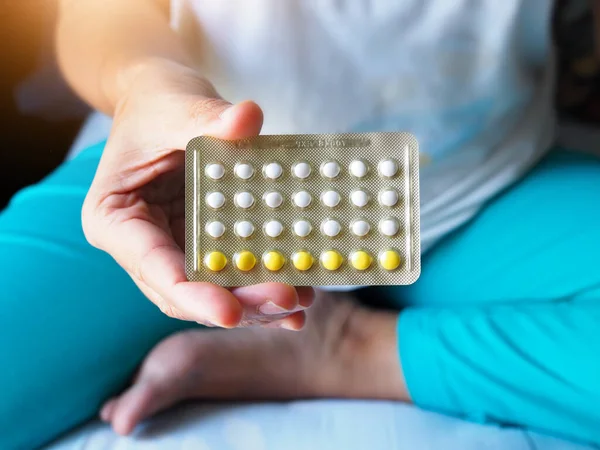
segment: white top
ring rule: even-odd
[[[348,132],[355,131],[410,131],[417,136],[422,154],[421,184],[421,235],[423,252],[446,234],[472,217],[488,199],[522,176],[548,148],[553,138],[551,51],[549,27],[553,0],[452,1],[446,0],[172,0],[172,24],[194,51],[199,67],[225,99],[234,102],[250,98],[258,102],[265,112],[263,134]]]

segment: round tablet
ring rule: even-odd
[[[397,191],[393,189],[387,189],[380,192],[379,197],[379,201],[381,205],[388,207],[392,207],[396,205],[398,201],[399,197]]]
[[[250,164],[246,163],[238,163],[234,168],[234,172],[236,176],[244,180],[246,180],[252,177],[254,173],[254,169]]]
[[[235,224],[235,234],[242,238],[247,238],[251,236],[254,232],[255,229],[253,224],[251,222],[247,221],[241,221]]]
[[[300,179],[307,179],[311,172],[311,168],[309,164],[305,162],[295,163],[292,169],[292,172],[294,176]]]
[[[218,163],[213,163],[206,166],[205,171],[206,176],[214,180],[218,180],[222,178],[225,174],[225,170],[223,165]]]
[[[301,191],[294,194],[293,199],[295,205],[300,208],[305,208],[309,206],[312,200],[311,194],[306,191]]]
[[[321,199],[323,204],[328,207],[333,208],[337,206],[340,202],[340,195],[338,192],[330,190],[323,193]]]
[[[212,192],[207,194],[206,199],[206,203],[209,207],[213,209],[217,209],[221,208],[224,204],[225,203],[225,199],[224,195],[220,192]]]
[[[372,262],[372,258],[370,254],[364,251],[361,250],[353,252],[350,256],[350,262],[353,267],[358,270],[362,271],[367,269],[371,266]]]
[[[378,166],[378,170],[381,176],[388,178],[394,177],[398,170],[398,165],[394,160],[388,159],[380,162]]]
[[[364,220],[357,220],[351,223],[351,230],[353,234],[357,236],[362,237],[366,236],[369,232],[370,230],[370,226],[368,222]]]
[[[274,180],[278,178],[282,175],[283,171],[283,170],[280,164],[275,162],[273,162],[264,166],[264,175],[266,178]]]
[[[218,272],[224,269],[227,263],[227,259],[224,254],[218,251],[214,251],[207,254],[204,259],[204,265],[210,270],[214,272]]]
[[[367,166],[365,162],[361,160],[355,160],[350,163],[349,170],[350,174],[355,177],[360,178],[361,178],[365,177],[368,171],[368,170]]]
[[[254,203],[254,198],[252,194],[248,192],[240,192],[235,195],[234,200],[235,203],[239,208],[246,209],[250,208]]]
[[[388,218],[382,220],[379,225],[379,229],[382,234],[389,237],[395,236],[399,230],[399,224],[397,220],[393,218]]]
[[[276,238],[276,237],[280,236],[283,231],[283,226],[280,222],[276,220],[272,220],[272,221],[267,222],[264,227],[264,231],[266,235],[272,238]]]
[[[369,200],[369,196],[368,195],[365,191],[361,190],[357,190],[352,192],[350,198],[353,205],[360,208],[366,206]]]
[[[264,195],[264,201],[267,206],[271,208],[278,208],[283,203],[283,199],[282,195],[278,192],[269,192]]]
[[[342,255],[338,252],[334,250],[329,250],[322,253],[320,259],[321,263],[324,268],[328,270],[333,271],[337,270],[342,265],[343,259]]]
[[[245,272],[253,269],[256,263],[256,257],[252,252],[248,251],[242,251],[235,254],[234,257],[234,263],[238,269]]]
[[[301,271],[305,271],[310,269],[314,263],[314,259],[310,253],[306,251],[300,251],[292,254],[292,262],[295,268]]]
[[[280,252],[276,251],[269,251],[263,255],[263,263],[265,267],[270,271],[277,271],[281,269],[285,263],[285,258]]]
[[[334,161],[330,161],[325,163],[324,163],[321,168],[321,172],[324,177],[332,179],[338,176],[340,172],[340,167],[338,163]]]
[[[300,220],[296,222],[295,222],[293,226],[294,233],[298,236],[303,238],[309,235],[312,229],[311,223],[305,220]]]
[[[400,265],[401,261],[400,255],[396,251],[392,250],[386,250],[379,255],[379,263],[384,269],[389,271],[397,269]]]
[[[210,236],[214,238],[218,238],[222,236],[225,232],[225,228],[224,224],[218,221],[213,221],[206,224],[205,229],[206,233],[210,235]]]
[[[328,219],[323,222],[322,227],[322,233],[329,237],[333,237],[337,236],[340,232],[341,231],[341,227],[338,221],[332,219]]]

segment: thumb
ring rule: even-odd
[[[186,140],[185,144],[194,137],[200,135],[204,135],[229,140],[242,139],[259,135],[263,122],[263,113],[260,107],[255,103],[251,101],[244,101],[234,105],[219,99],[201,99],[196,102],[192,109],[191,120],[184,132],[186,136]]]

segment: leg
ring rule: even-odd
[[[600,215],[588,207],[600,183],[600,163],[595,160],[558,156],[541,166],[523,183],[490,206],[483,215],[427,258],[422,280],[409,289],[387,290],[394,299],[406,292],[405,299],[415,305],[440,305],[444,302],[471,304],[462,308],[417,308],[405,310],[397,324],[397,313],[375,312],[324,294],[310,312],[308,326],[302,333],[292,334],[279,330],[237,330],[233,333],[183,333],[162,342],[147,358],[136,384],[122,396],[107,405],[102,415],[121,431],[129,432],[140,419],[184,398],[253,398],[346,397],[409,400],[398,358],[398,345],[411,396],[422,405],[481,419],[484,414],[497,421],[514,423],[586,439],[598,439],[590,425],[597,394],[599,340],[592,338],[600,325],[593,287],[599,279],[593,268],[583,264],[571,274],[572,299],[554,304],[548,292],[562,292],[565,300],[570,285],[545,286],[532,280],[531,273],[546,259],[537,257],[540,251],[554,251],[552,261],[581,253],[581,259],[600,250],[598,235],[589,231],[600,225]],[[554,224],[547,230],[571,242],[553,241],[551,233],[535,245],[539,226],[518,228],[520,235],[501,236],[529,246],[527,253],[518,245],[510,255],[518,255],[505,268],[506,273],[518,261],[522,270],[503,276],[514,284],[503,292],[509,305],[489,306],[499,295],[486,295],[497,271],[490,271],[491,279],[472,271],[478,283],[463,289],[464,278],[454,283],[454,266],[461,267],[452,250],[463,255],[464,265],[477,260],[477,250],[483,245],[472,237],[478,235],[504,251],[508,241],[492,241],[503,221],[520,215],[514,206],[524,204],[529,219],[540,220],[555,214],[554,205],[562,205],[587,225],[579,233],[564,229],[572,223]],[[556,202],[556,191],[566,182],[569,201]],[[573,419],[560,422],[574,411],[581,425],[575,428]],[[517,273],[532,285],[514,283]],[[586,241],[585,251],[570,246]],[[470,252],[463,249],[467,242],[475,246]],[[502,258],[493,261],[496,267],[502,267]],[[451,255],[451,264],[441,256]],[[531,306],[531,297],[539,303]],[[546,270],[557,272],[554,265]],[[518,303],[519,295],[527,301]],[[526,230],[536,231],[528,237]]]
[[[108,255],[94,249],[86,243],[80,224],[81,205],[94,173],[102,148],[100,144],[67,163],[44,181],[19,193],[0,215],[0,286],[1,297],[0,330],[0,359],[4,364],[0,377],[2,391],[0,405],[0,448],[35,448],[94,415],[103,401],[124,387],[143,357],[161,338],[191,325],[167,318],[144,297],[126,275]]]
[[[480,420],[519,425],[576,439],[599,443],[600,361],[600,276],[597,259],[600,252],[600,160],[585,156],[558,152],[549,157],[526,179],[487,207],[475,221],[452,236],[425,258],[423,275],[416,284],[405,289],[387,289],[387,296],[398,305],[413,305],[401,314],[398,326],[399,351],[410,397],[419,405]]]

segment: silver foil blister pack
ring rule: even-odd
[[[263,136],[235,141],[227,141],[209,137],[196,137],[189,142],[186,152],[186,268],[189,281],[209,282],[228,287],[250,285],[267,282],[281,282],[296,286],[349,285],[401,285],[414,283],[420,274],[419,202],[419,155],[417,141],[411,134],[400,132]]]

